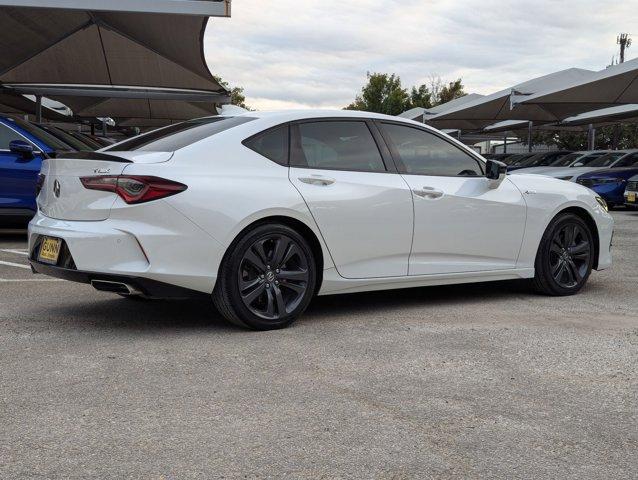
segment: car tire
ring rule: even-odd
[[[238,326],[256,330],[270,330],[284,328],[293,323],[307,308],[314,295],[317,273],[313,252],[305,238],[287,225],[270,223],[259,225],[242,234],[229,248],[222,262],[212,296],[215,306],[225,319]]]
[[[570,213],[563,213],[554,218],[546,230],[541,240],[535,262],[535,276],[533,280],[533,286],[536,291],[543,294],[555,296],[566,296],[578,293],[586,283],[593,267],[595,251],[593,234],[589,226],[580,216]]]

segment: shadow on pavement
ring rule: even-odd
[[[227,324],[217,312],[207,295],[186,300],[145,300],[118,298],[109,298],[83,302],[79,300],[65,304],[60,304],[47,307],[48,316],[63,319],[63,324],[67,326],[71,323],[81,329],[90,326],[107,329],[124,329],[130,331],[197,331],[241,331],[240,328]],[[405,289],[320,297],[316,297],[303,317],[304,321],[323,320],[327,317],[370,313],[383,309],[398,309],[404,307],[431,307],[449,304],[460,304],[482,300],[512,299],[521,295],[532,295],[526,282],[511,281]]]

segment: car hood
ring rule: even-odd
[[[596,203],[594,192],[574,182],[567,182],[559,179],[541,175],[518,173],[514,172],[507,177],[523,193],[533,192],[534,201],[544,201],[541,199],[554,198],[573,199],[580,198],[592,205]]]

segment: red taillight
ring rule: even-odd
[[[113,192],[117,194],[128,204],[136,204],[167,197],[183,191],[187,189],[186,185],[174,181],[152,176],[133,176],[122,175],[118,176],[101,176],[81,177],[80,179],[85,188],[93,190],[99,190]]]

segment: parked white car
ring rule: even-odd
[[[516,171],[516,173],[548,174],[548,176],[554,176],[553,174],[558,171],[562,171],[568,168],[581,168],[586,166],[591,162],[610,152],[606,150],[602,150],[598,151],[585,151],[573,152],[565,156],[548,166],[522,168]]]
[[[540,173],[544,175],[563,180],[575,182],[579,176],[593,171],[611,168],[618,168],[632,166],[638,159],[638,150],[627,150],[625,151],[615,151],[604,154],[587,163],[587,166],[576,166],[568,168],[556,169],[550,172]]]
[[[593,270],[610,267],[613,222],[602,199],[580,185],[532,175],[506,175],[505,164],[485,160],[469,148],[438,131],[409,120],[363,112],[341,111],[251,112],[236,116],[197,119],[157,130],[94,153],[72,155],[44,161],[37,214],[29,226],[30,262],[36,272],[85,283],[123,296],[182,297],[194,292],[211,295],[219,311],[230,321],[258,330],[286,327],[304,311],[315,294],[322,295],[408,287],[529,278],[537,290],[554,296],[578,293]]]

